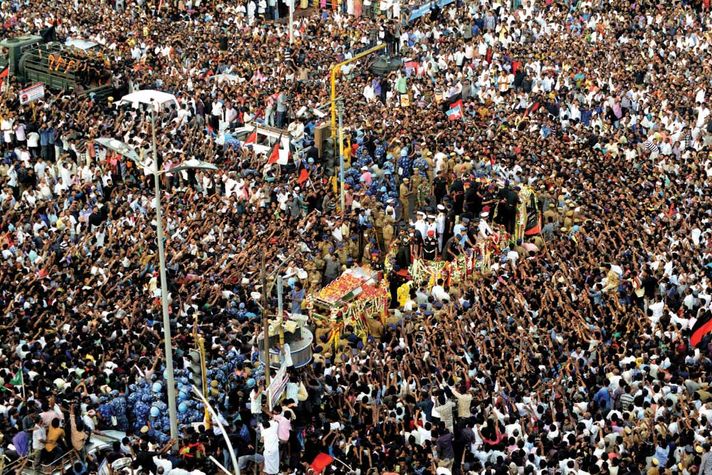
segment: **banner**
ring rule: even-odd
[[[287,364],[283,362],[280,368],[272,378],[269,386],[267,389],[267,395],[269,408],[273,408],[278,402],[285,390],[288,382],[287,371]]]
[[[31,86],[20,91],[18,95],[21,104],[27,104],[43,98],[45,95],[44,83],[38,83]]]

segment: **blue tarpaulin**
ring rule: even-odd
[[[409,22],[411,22],[425,15],[431,11],[431,7],[434,2],[428,2],[427,4],[423,5],[412,10],[410,15]],[[440,8],[442,8],[450,4],[455,2],[455,0],[438,0],[437,3]]]

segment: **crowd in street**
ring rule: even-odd
[[[708,333],[694,346],[689,338],[712,314],[712,14],[707,1],[457,0],[410,20],[417,3],[349,1],[339,5],[296,5],[292,44],[286,22],[272,21],[278,5],[270,0],[227,2],[127,1],[123,12],[106,2],[1,2],[3,37],[20,36],[54,26],[57,37],[95,40],[123,93],[152,88],[176,95],[178,105],[156,115],[157,149],[161,179],[169,301],[180,426],[177,441],[169,432],[149,116],[136,109],[68,91],[49,91],[38,101],[20,104],[16,79],[4,78],[0,106],[0,380],[0,442],[4,462],[38,467],[71,453],[69,474],[96,473],[102,463],[128,462],[114,473],[220,473],[214,461],[233,469],[222,435],[226,430],[241,469],[276,473],[316,473],[319,453],[337,459],[323,473],[399,474],[712,474],[712,340]],[[387,315],[366,315],[367,336],[347,325],[335,344],[309,321],[316,336],[311,364],[291,371],[283,400],[268,408],[258,340],[264,312],[260,271],[264,259],[269,290],[278,272],[285,276],[287,308],[306,312],[305,298],[356,265],[382,272],[391,299]],[[401,62],[381,75],[368,66],[375,56],[340,68],[337,92],[343,104],[345,185],[343,210],[330,143],[315,140],[329,102],[331,67],[382,41]],[[204,425],[204,406],[189,395],[188,357],[196,330],[206,338],[208,395],[224,428]],[[287,166],[229,136],[232,130],[259,125],[282,128],[295,145]],[[464,279],[416,279],[407,272],[414,260],[443,261],[465,256],[481,261],[496,236],[492,261]],[[123,140],[138,152],[147,169],[98,145],[101,136]],[[213,163],[218,171],[169,171],[189,158]],[[99,435],[118,432],[126,436],[98,452],[90,442]],[[276,308],[276,294],[268,294],[267,308]],[[517,221],[525,209],[535,223]]]

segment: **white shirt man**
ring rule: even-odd
[[[39,147],[39,142],[40,138],[39,134],[35,131],[28,133],[27,136],[27,143],[28,147],[33,148]]]
[[[478,225],[478,235],[481,239],[485,239],[494,233],[486,220],[488,213],[481,213],[481,219]]]
[[[26,136],[25,125],[21,123],[17,123],[14,128],[16,139],[19,142],[23,142],[26,140]]]
[[[650,317],[653,327],[655,327],[660,319],[663,315],[664,309],[664,305],[665,307],[664,301],[660,301],[649,305],[649,309],[652,313],[651,317]]]
[[[191,112],[189,108],[185,105],[179,109],[177,113],[177,118],[176,120],[179,125],[182,125],[187,123],[191,115]]]
[[[35,452],[44,449],[46,440],[46,431],[41,423],[36,423],[33,429],[32,434],[32,451]]]
[[[224,119],[228,126],[237,120],[238,115],[238,111],[236,110],[232,104],[228,103],[226,106],[224,113]]]
[[[418,233],[419,231],[421,239],[424,239],[427,235],[427,230],[428,226],[424,219],[425,218],[425,214],[421,212],[418,212],[418,217],[413,226]]]
[[[4,135],[4,139],[5,143],[11,143],[13,139],[14,133],[14,119],[10,118],[5,118],[0,123],[0,128]]]
[[[696,103],[700,103],[701,104],[705,102],[705,90],[704,88],[700,88],[696,93],[695,100]]]
[[[432,291],[431,289],[431,294],[436,300],[441,302],[446,301],[450,301],[450,297],[441,284],[441,281],[438,281],[437,285],[433,286]]]
[[[304,124],[300,121],[297,120],[289,124],[288,130],[293,139],[296,141],[302,140],[304,136]]]

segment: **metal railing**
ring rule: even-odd
[[[40,464],[35,464],[35,457],[41,457],[39,453],[34,452],[27,456],[21,457],[6,465],[0,462],[0,474],[4,475],[35,474],[33,475],[65,474],[70,470],[72,465],[76,460],[80,460],[79,454],[76,450],[71,449],[50,463]],[[109,440],[119,440],[106,434],[92,434],[91,438],[87,442],[87,455],[93,454],[109,445]]]
[[[42,474],[63,474],[70,469],[75,459],[80,459],[76,450],[70,450],[50,463],[44,464],[39,464],[35,467],[32,455],[19,458],[3,468],[1,474],[12,474],[16,475],[24,473],[29,469],[29,473]],[[36,457],[41,456],[38,453]]]

